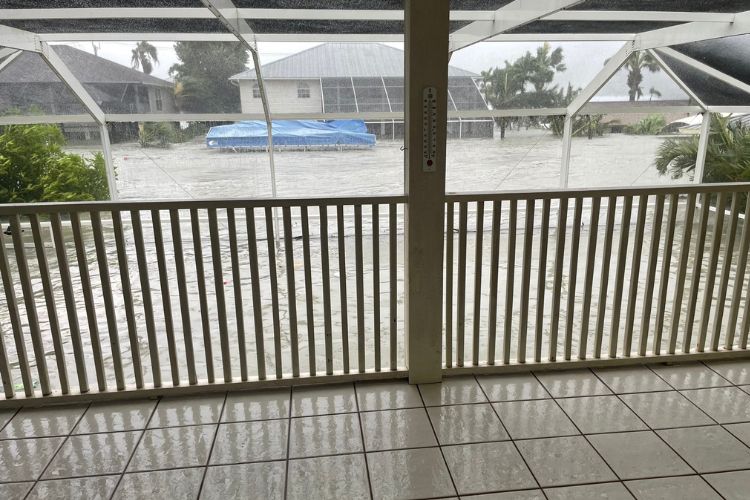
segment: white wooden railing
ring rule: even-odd
[[[0,220],[10,235],[0,234],[0,272],[4,293],[0,295],[0,373],[5,401],[128,395],[180,390],[204,390],[299,381],[322,381],[329,377],[405,376],[403,229],[405,196],[320,199],[188,201],[0,205]],[[750,309],[747,263],[750,246],[750,184],[446,195],[444,366],[447,374],[468,370],[562,367],[572,363],[639,361],[682,356],[715,356],[747,353]]]
[[[454,195],[447,196],[445,290],[444,367],[451,368],[568,362],[573,361],[704,354],[747,349],[750,309],[746,270],[750,237],[748,195],[750,183],[671,187]]]
[[[0,234],[0,273],[4,288],[0,318],[0,373],[5,399],[63,395],[114,393],[178,386],[196,386],[353,373],[389,371],[403,369],[402,298],[403,249],[401,240],[404,196],[292,200],[244,200],[0,205],[0,220],[11,235]]]

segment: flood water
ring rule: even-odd
[[[238,270],[233,269],[226,210],[217,211],[219,252],[213,259],[207,211],[197,211],[198,240],[194,240],[189,211],[179,211],[185,277],[178,275],[169,212],[160,212],[166,277],[162,284],[152,214],[142,211],[144,248],[161,378],[171,381],[168,337],[174,337],[180,382],[187,383],[186,339],[193,343],[197,378],[208,377],[199,281],[205,284],[210,358],[217,381],[223,377],[217,290],[225,297],[229,361],[233,377],[240,377],[240,360],[245,357],[250,378],[258,374],[255,317],[261,318],[264,354],[260,357],[268,375],[291,370],[296,324],[300,372],[307,374],[313,359],[319,374],[325,373],[327,327],[334,370],[342,370],[346,343],[351,371],[359,369],[359,332],[363,333],[366,369],[373,369],[378,345],[383,370],[390,368],[391,331],[396,332],[396,363],[403,367],[403,206],[398,209],[396,234],[388,232],[388,205],[380,205],[378,233],[374,233],[370,207],[363,207],[362,274],[358,284],[354,213],[350,206],[344,211],[343,234],[339,233],[335,208],[328,209],[327,241],[322,241],[318,209],[309,210],[309,256],[304,255],[300,209],[291,210],[291,258],[287,259],[283,236],[269,248],[263,210],[254,211],[259,267],[260,310],[254,310],[246,213],[241,209],[236,212]],[[627,247],[621,244],[621,201],[616,214],[606,292],[601,294],[607,201],[600,209],[591,282],[592,298],[587,333],[581,337],[591,226],[590,200],[584,203],[578,256],[571,261],[572,203],[568,211],[559,304],[553,309],[558,207],[552,204],[546,260],[539,262],[541,215],[537,203],[530,257],[527,358],[532,360],[539,317],[542,358],[547,358],[554,343],[560,358],[568,347],[575,358],[585,336],[587,357],[592,355],[600,322],[604,357],[610,346],[613,312],[619,307],[618,347],[632,309],[635,351],[644,325],[653,333],[662,268],[667,269],[663,347],[667,346],[684,229],[685,199],[679,203],[672,257],[664,268],[664,229],[659,244],[652,312],[643,319],[654,210],[652,198],[645,218],[643,251],[638,261],[633,260],[637,202],[633,208]],[[198,142],[161,150],[140,148],[136,145],[114,145],[120,198],[130,200],[270,197],[271,189],[268,158],[262,153],[223,153],[207,150]],[[350,151],[279,152],[275,155],[278,197],[320,197],[354,195],[399,195],[403,190],[403,154],[398,143],[385,142],[370,150]],[[531,130],[505,140],[468,140],[448,142],[447,190],[459,192],[552,188],[558,187],[560,140]],[[121,277],[115,244],[107,244],[106,255],[117,319],[116,331],[109,325],[103,307],[97,307],[93,323],[102,346],[108,383],[114,385],[111,337],[118,336],[126,382],[132,382],[134,349],[138,349],[146,383],[152,380],[146,312],[130,214],[122,214],[128,269]],[[658,175],[651,162],[661,138],[613,135],[591,141],[576,139],[572,148],[570,185],[651,185],[678,182]],[[466,257],[465,361],[471,361],[474,321],[478,321],[478,358],[487,359],[491,269],[491,207],[484,208],[480,294],[475,297],[477,205],[470,203]],[[502,207],[498,272],[496,357],[502,358],[507,292],[513,291],[509,336],[511,360],[518,354],[523,269],[525,205],[520,203],[514,261],[508,266],[508,207]],[[84,294],[71,229],[64,223],[64,234],[87,372],[92,386],[96,386],[91,330],[84,305]],[[59,380],[45,299],[30,231],[23,235],[52,386],[56,388]],[[70,384],[76,388],[75,360],[56,254],[48,232],[43,233]],[[103,304],[102,282],[90,225],[84,216],[83,238],[94,303]],[[20,384],[17,353],[7,307],[0,309],[0,326],[12,364],[14,383]],[[454,234],[452,351],[456,362],[457,332],[458,234]],[[328,243],[331,323],[326,324],[324,311],[322,243]],[[685,297],[680,304],[683,322],[690,308],[695,252],[687,254]],[[15,287],[29,359],[34,358],[21,286],[16,278]],[[135,319],[132,331],[126,323],[123,277],[130,283]],[[698,312],[693,319],[697,336],[703,320],[700,313],[706,272],[697,282]],[[396,283],[390,282],[390,237],[396,241]],[[179,284],[184,282],[189,316],[180,316]],[[560,312],[557,342],[549,343],[554,309]],[[102,214],[106,243],[114,241],[111,218]],[[728,291],[731,297],[739,242],[735,240]],[[10,239],[5,239],[13,277],[19,276]],[[204,280],[199,280],[195,264],[197,247],[203,253]],[[720,258],[710,303],[715,304],[724,258]],[[379,285],[380,322],[375,323],[375,276]],[[701,260],[704,270],[709,265],[711,230]],[[279,308],[272,299],[272,268],[276,272]],[[290,277],[294,292],[297,322],[291,322]],[[391,318],[390,287],[395,286],[396,316]],[[538,316],[538,286],[544,287],[544,308]],[[621,246],[623,250],[622,283],[616,279]],[[306,292],[305,258],[309,258],[310,292]],[[278,311],[280,337],[274,338],[274,310]],[[727,221],[720,249],[722,256],[728,239]],[[361,287],[362,316],[358,315],[357,286]],[[641,268],[636,281],[631,270],[636,261]],[[707,322],[711,336],[716,307]],[[342,276],[347,288],[344,303],[341,299]],[[240,349],[239,334],[244,328],[245,348]],[[697,246],[697,229],[690,242],[691,250]],[[509,267],[513,267],[513,286],[508,286]],[[379,257],[379,269],[374,268],[375,248]],[[731,303],[725,302],[724,323]],[[479,297],[478,317],[473,314]],[[631,281],[636,287],[630,300]],[[342,269],[339,249],[344,252]]]

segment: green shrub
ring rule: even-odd
[[[174,123],[164,122],[146,122],[139,125],[139,143],[143,148],[150,147],[168,148],[171,144],[175,142],[177,134]]]
[[[7,125],[0,130],[0,203],[23,203],[47,201],[89,201],[110,199],[103,156],[99,153],[89,160],[76,154],[67,153],[62,150],[65,140],[58,126],[47,124],[37,125]]]
[[[625,132],[629,134],[640,135],[658,135],[667,125],[666,121],[663,115],[657,114],[652,114],[633,125],[625,128]]]

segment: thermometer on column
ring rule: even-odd
[[[437,127],[437,95],[435,87],[427,87],[423,89],[423,163],[422,168],[424,172],[434,172],[436,169],[436,161],[437,145],[436,141]]]

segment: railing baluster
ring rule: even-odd
[[[21,284],[26,311],[26,317],[28,322],[39,380],[43,396],[51,395],[51,390],[49,376],[45,355],[44,346],[36,308],[36,303],[24,247],[23,235],[19,215],[10,216],[10,226],[15,253],[17,270]]]
[[[740,340],[739,344],[741,349],[747,349],[748,341],[748,336],[750,332],[750,292],[748,292],[745,299],[743,319],[740,331]],[[750,284],[748,284],[748,289],[750,289]]]
[[[61,284],[65,301],[69,332],[73,348],[76,371],[80,392],[85,393],[89,391],[89,387],[86,367],[77,312],[76,298],[72,287],[72,282],[62,230],[60,215],[56,213],[50,213],[50,219],[54,243],[56,252],[57,266],[60,274]],[[5,254],[5,245],[0,233],[0,268],[3,272],[3,278],[7,265],[7,258]],[[14,316],[17,312],[15,305],[8,301],[8,307],[12,325],[14,321]],[[20,368],[23,376],[24,372],[28,370],[28,365],[25,361],[25,348],[22,352],[24,360],[19,359]],[[6,298],[8,298],[6,287]]]
[[[647,277],[641,322],[638,355],[645,356],[647,352],[648,341],[649,337],[650,319],[652,308],[652,302],[654,294],[654,287],[657,265],[662,223],[665,197],[657,194],[653,219],[651,242],[649,250],[649,258],[646,273]]]
[[[529,310],[530,279],[531,275],[531,262],[533,250],[533,233],[535,213],[535,201],[532,199],[526,201],[526,215],[524,233],[524,241],[521,294],[521,303],[517,360],[520,363],[525,363],[526,359],[526,351]]]
[[[605,226],[605,236],[602,257],[602,264],[597,311],[597,319],[594,350],[594,358],[599,359],[601,356],[606,315],[606,309],[610,268],[617,204],[617,196],[608,196],[607,215]]]
[[[558,206],[558,219],[556,233],[556,253],[554,265],[554,275],[552,299],[552,314],[550,328],[549,361],[556,361],[557,355],[557,343],[560,313],[560,309],[563,268],[567,219],[568,203],[568,198],[560,198]]]
[[[2,381],[3,391],[7,400],[15,397],[15,393],[13,383],[13,381],[10,370],[10,366],[5,343],[5,333],[1,324],[0,327],[0,380]]]
[[[478,200],[477,205],[475,232],[475,265],[474,288],[473,334],[472,341],[472,365],[476,367],[479,363],[480,327],[481,303],[482,270],[483,236],[484,202]]]
[[[467,203],[462,201],[459,205],[459,231],[458,254],[457,299],[456,352],[456,364],[460,367],[464,366],[465,317],[465,300],[466,278],[466,256],[467,234]]]
[[[700,280],[701,270],[703,266],[703,259],[708,221],[710,214],[710,194],[701,194],[701,215],[699,229],[697,235],[696,249],[693,258],[693,269],[686,322],[684,332],[682,349],[683,353],[689,353],[691,349],[691,344],[698,297],[700,286]]]
[[[573,232],[571,238],[569,269],[569,279],[566,314],[566,326],[564,344],[564,360],[570,360],[572,353],[572,345],[574,322],[574,317],[576,298],[576,285],[578,266],[578,257],[580,242],[580,236],[582,221],[582,210],[583,200],[580,196],[575,199],[575,204],[573,224]]]
[[[326,364],[326,375],[333,375],[332,332],[331,303],[329,250],[328,243],[329,238],[328,231],[328,207],[324,205],[319,205],[320,225],[321,258],[322,274],[323,299],[324,319],[324,333]]]
[[[246,336],[244,320],[244,307],[242,295],[242,281],[239,259],[238,244],[235,208],[227,208],[227,220],[229,239],[229,244],[232,273],[234,304],[239,355],[240,371],[241,381],[248,381],[247,351],[246,348]]]
[[[213,270],[215,292],[218,316],[218,321],[223,372],[225,382],[232,382],[232,374],[230,353],[224,285],[221,250],[216,209],[210,208],[208,212],[209,229]]]
[[[715,283],[715,278],[723,233],[724,217],[726,202],[726,193],[719,193],[717,200],[713,231],[713,236],[711,244],[711,251],[709,259],[709,268],[706,276],[706,280],[703,293],[703,301],[700,320],[699,335],[696,347],[697,352],[704,352],[708,331],[710,317],[710,313],[713,300],[713,291]],[[708,195],[705,202],[710,204],[710,198]]]
[[[357,322],[358,354],[358,369],[359,373],[364,373],[366,366],[366,360],[365,353],[366,349],[365,336],[365,320],[364,311],[363,252],[362,221],[362,206],[358,204],[354,206],[355,220],[355,258],[356,292]]]
[[[618,246],[618,255],[616,273],[615,277],[613,310],[610,337],[609,354],[610,358],[617,358],[617,347],[619,334],[620,318],[622,306],[622,300],[624,281],[624,277],[627,259],[630,222],[631,218],[633,196],[624,196],[623,201],[620,235]]]
[[[153,312],[153,308],[151,294],[151,286],[148,269],[148,263],[145,251],[145,246],[140,210],[133,210],[131,213],[131,219],[137,258],[141,292],[146,326],[149,347],[152,375],[154,387],[161,387],[161,373],[160,364]]]
[[[125,386],[118,329],[118,319],[115,311],[108,260],[107,251],[104,239],[100,213],[93,211],[90,214],[101,283],[109,336],[111,350],[116,382],[116,386],[118,390],[124,390]]]
[[[375,203],[372,207],[372,241],[373,263],[373,323],[375,350],[375,371],[381,371],[381,342],[380,319],[380,284],[379,229],[379,206]]]
[[[337,205],[337,232],[339,279],[342,337],[343,369],[344,373],[349,373],[350,369],[349,354],[347,292],[347,278],[345,248],[344,215],[344,205]]]
[[[316,357],[315,334],[315,320],[313,302],[312,279],[308,211],[308,206],[300,206],[303,244],[304,277],[305,287],[306,305],[308,344],[308,354],[309,372],[310,376],[316,376]]]
[[[191,322],[190,317],[190,306],[187,286],[186,273],[184,259],[179,210],[173,208],[169,212],[176,273],[180,306],[181,319],[189,384],[194,386],[197,382],[197,377],[195,364]]]
[[[398,283],[397,274],[398,268],[397,247],[397,205],[393,203],[389,205],[389,264],[390,298],[389,302],[390,308],[390,369],[395,371],[398,367],[397,358],[397,313]],[[446,359],[450,359],[449,351],[446,351]],[[452,234],[449,233],[451,238],[452,242]]]
[[[722,266],[722,270],[715,316],[712,333],[711,346],[711,351],[717,351],[719,346],[725,307],[731,270],[731,266],[733,255],[739,216],[739,200],[740,196],[735,191],[732,195],[730,211],[730,226],[728,234],[728,240],[725,249]]]
[[[595,269],[595,263],[598,233],[598,226],[600,211],[601,197],[595,196],[591,198],[591,207],[589,227],[589,235],[587,251],[587,259],[584,283],[584,293],[582,309],[581,329],[578,350],[578,359],[583,360],[587,359],[587,350],[591,310],[591,306],[593,295],[593,281]]]
[[[742,294],[743,290],[750,289],[750,287],[745,288],[745,275],[750,247],[750,195],[744,193],[746,197],[746,205],[744,214],[742,234],[741,234],[738,258],[735,274],[729,318],[725,343],[725,349],[732,350],[734,346],[735,333],[737,325]]]
[[[262,306],[261,299],[256,227],[255,222],[255,210],[251,207],[246,207],[245,212],[251,280],[251,290],[253,309],[257,371],[259,380],[266,380],[266,375],[264,333],[262,313]]]
[[[21,374],[25,395],[31,398],[34,394],[33,382],[31,376],[30,366],[27,355],[24,335],[14,288],[14,280],[11,276],[5,241],[2,230],[0,230],[0,275],[2,279],[5,293],[6,303],[11,322],[18,360],[18,368]],[[18,232],[11,229],[12,232]]]
[[[648,203],[648,195],[640,195],[636,223],[636,228],[633,245],[633,254],[631,264],[630,280],[625,329],[623,340],[623,356],[630,357],[632,349],[632,342],[635,318],[636,303],[638,299],[638,290],[641,260]]]
[[[673,302],[668,354],[674,354],[676,349],[677,337],[678,336],[684,291],[685,276],[687,268],[690,251],[690,244],[693,228],[696,197],[695,193],[690,193],[687,198],[685,219],[683,235],[680,250],[680,254],[677,275],[677,280]]]
[[[661,352],[661,346],[664,327],[664,319],[666,315],[666,307],[673,246],[676,224],[677,211],[679,207],[679,196],[673,193],[670,197],[667,227],[663,254],[657,305],[657,314],[655,322],[655,329],[652,353],[658,356]],[[643,322],[647,321],[645,314]]]
[[[81,228],[80,217],[77,212],[71,212],[70,216],[74,239],[78,266],[87,318],[92,350],[97,378],[98,388],[100,392],[105,392],[107,388],[106,377],[104,370],[101,346],[99,335],[96,312],[91,284],[85,245],[83,239]]]
[[[453,271],[455,267],[453,252],[454,242],[454,217],[455,207],[453,203],[448,202],[446,209],[446,253],[444,269],[445,277],[445,321],[444,325],[445,331],[445,366],[449,368],[453,366]]]
[[[190,212],[191,225],[196,272],[196,279],[198,287],[201,316],[203,340],[204,351],[206,362],[207,378],[209,383],[214,383],[215,379],[213,360],[213,354],[211,324],[209,317],[206,283],[203,252],[203,243],[201,235],[201,225],[197,209],[191,209]]]
[[[495,353],[497,322],[497,301],[499,274],[499,243],[501,227],[501,202],[496,200],[492,202],[493,206],[491,244],[490,282],[488,320],[488,351],[487,362],[490,366],[495,364]]]
[[[265,217],[266,235],[269,265],[269,275],[271,288],[272,316],[274,336],[274,348],[276,377],[279,379],[283,378],[282,352],[281,349],[281,337],[280,314],[276,256],[274,226],[275,213],[272,207],[265,207]]]
[[[61,394],[69,394],[69,387],[64,348],[61,336],[60,326],[46,253],[45,243],[42,238],[39,218],[35,213],[29,216],[40,277],[42,283],[49,324],[49,331],[52,338],[55,357],[60,384]],[[5,351],[4,340],[0,340],[0,364],[5,360]],[[0,370],[7,368],[7,360],[5,367],[0,367]]]
[[[299,345],[296,300],[296,286],[294,265],[293,240],[291,221],[291,208],[286,206],[282,208],[284,239],[285,265],[286,265],[288,309],[291,346],[292,368],[293,377],[300,377],[299,356]]]
[[[160,293],[162,301],[162,307],[164,315],[164,323],[168,346],[168,351],[172,381],[172,386],[178,386],[180,383],[179,368],[176,345],[171,300],[171,295],[169,289],[169,278],[166,260],[160,211],[152,209],[151,214],[160,284]]]
[[[537,282],[537,294],[535,336],[534,358],[535,362],[541,362],[544,325],[544,309],[546,289],[546,272],[549,232],[549,223],[551,207],[551,199],[545,198],[542,205],[542,216],[540,238],[539,261],[539,266]]]
[[[508,238],[508,262],[506,282],[506,293],[503,341],[503,360],[504,364],[510,364],[510,357],[512,333],[513,307],[513,303],[515,260],[516,238],[517,214],[517,200],[510,200],[510,204]]]

